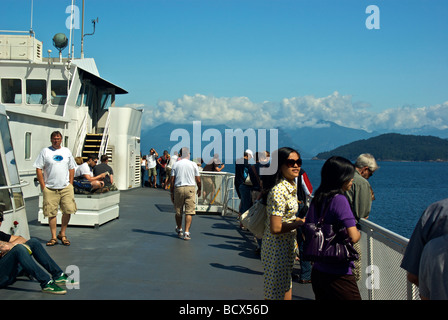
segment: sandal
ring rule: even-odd
[[[57,237],[60,241],[61,239],[62,244],[66,246],[70,246],[71,243],[70,242],[66,236],[61,236],[59,233]]]
[[[46,246],[53,246],[57,244],[57,239],[53,238],[49,240],[46,244]]]

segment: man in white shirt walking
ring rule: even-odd
[[[33,165],[36,169],[37,178],[40,184],[43,195],[43,215],[49,219],[49,225],[52,238],[47,242],[47,246],[52,246],[56,244],[58,238],[66,246],[70,245],[70,241],[66,238],[66,230],[70,219],[70,215],[77,211],[74,195],[73,182],[76,165],[72,154],[68,148],[61,146],[62,140],[62,134],[58,131],[54,131],[51,135],[51,146],[43,149],[41,151]],[[57,222],[56,218],[59,205],[63,214],[62,216],[60,233],[56,235]]]
[[[154,148],[150,148],[150,153],[147,157],[148,178],[148,181],[151,187],[157,188],[157,170],[156,166],[157,164],[156,159],[158,158],[158,154]]]
[[[201,192],[201,183],[199,171],[197,165],[189,159],[190,157],[190,153],[188,148],[182,148],[179,155],[180,160],[175,163],[172,168],[171,178],[170,182],[171,198],[175,208],[176,231],[179,237],[185,240],[191,240],[190,229],[192,221],[192,217],[195,213],[196,197],[196,185],[198,186],[197,195],[200,196]],[[182,226],[182,215],[184,206],[185,208],[185,233],[183,233]]]

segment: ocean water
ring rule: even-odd
[[[369,180],[376,198],[372,203],[372,209],[369,218],[369,220],[379,225],[405,237],[409,239],[415,226],[423,212],[430,204],[448,197],[448,163],[444,162],[378,162],[379,168]],[[324,161],[316,160],[304,160],[303,165],[303,169],[307,172],[313,186],[315,191],[320,183],[320,171]]]
[[[448,162],[378,162],[379,168],[369,180],[376,198],[373,202],[369,220],[381,226],[407,238],[410,238],[415,226],[423,212],[430,204],[448,197]],[[321,168],[325,161],[321,160],[304,160],[302,168],[306,171],[315,191],[320,183],[320,174]],[[224,171],[234,173],[234,164],[226,164]]]

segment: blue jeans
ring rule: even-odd
[[[30,255],[27,249],[21,245],[14,246],[4,257],[0,259],[0,288],[3,288],[15,282],[15,281],[20,269],[24,271],[36,279],[43,288],[51,278],[36,262],[36,261],[54,278],[60,276],[62,272],[60,268],[48,254],[37,239],[31,239],[25,243],[32,249],[32,255]]]
[[[303,246],[304,242],[302,234],[302,228],[298,228],[297,231],[297,240],[299,252],[300,262],[300,280],[311,280],[311,268],[312,270],[311,262],[302,259],[303,253]]]
[[[252,187],[244,184],[241,184],[239,187],[239,191],[241,196],[240,203],[240,211],[239,211],[241,214],[247,211],[252,205],[252,198],[251,193]]]

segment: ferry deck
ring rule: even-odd
[[[59,243],[51,248],[44,245],[50,238],[49,227],[38,222],[38,197],[26,199],[26,208],[31,237],[39,239],[50,255],[64,271],[69,266],[79,267],[79,289],[72,288],[64,295],[54,295],[42,293],[38,282],[22,277],[8,288],[0,290],[0,300],[257,300],[263,300],[263,268],[259,257],[255,252],[255,243],[250,233],[241,230],[235,216],[223,216],[216,214],[199,214],[194,217],[191,229],[192,240],[186,241],[178,238],[175,232],[174,211],[168,191],[149,188],[139,188],[120,192],[120,218],[108,222],[96,228],[69,226],[67,233],[71,245],[67,247]],[[314,300],[314,295],[310,284],[303,284],[293,281],[293,300]],[[294,273],[298,273],[298,264],[295,264]]]

